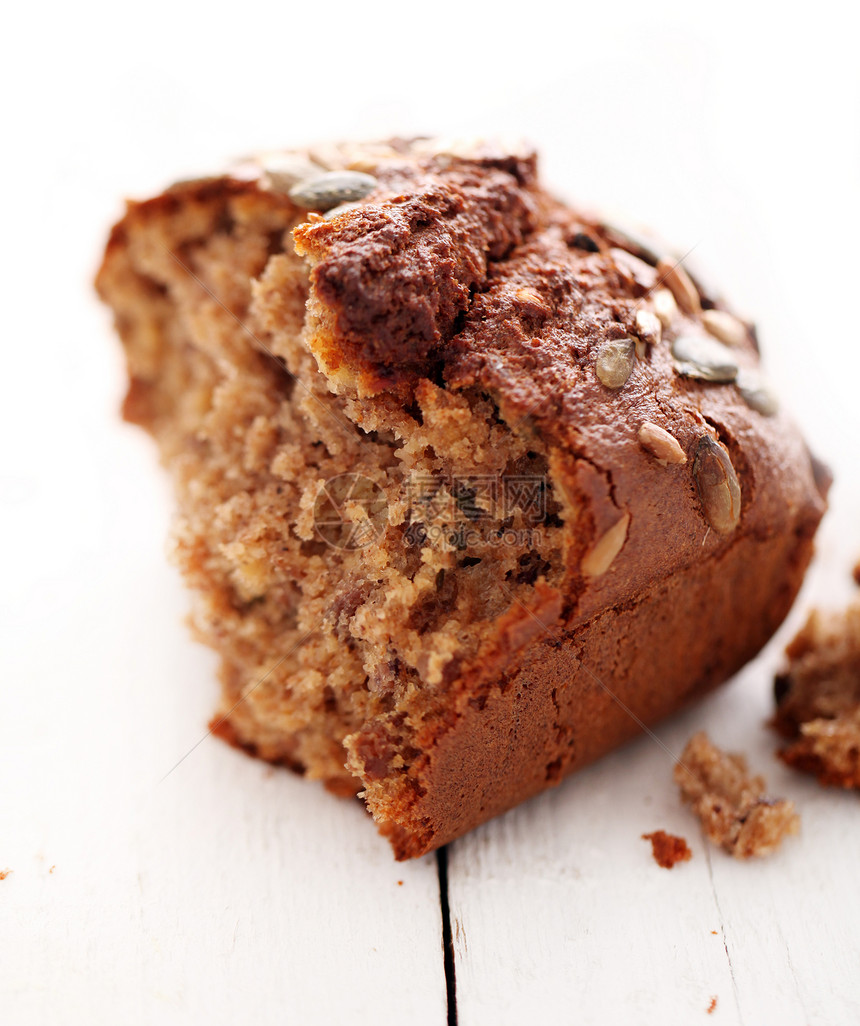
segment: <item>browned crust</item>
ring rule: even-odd
[[[299,226],[295,233],[297,249],[315,262],[312,278],[316,299],[334,315],[326,355],[329,365],[347,364],[361,375],[365,392],[392,391],[401,383],[431,374],[441,355],[439,349],[454,333],[457,320],[469,309],[473,291],[485,283],[490,262],[503,260],[537,224],[536,201],[515,174],[478,164],[443,168],[430,166],[401,168],[383,175],[378,193],[386,202],[367,203],[343,219]]]
[[[810,555],[811,525],[801,546],[794,537],[744,538],[719,560],[696,563],[655,584],[635,600],[595,614],[591,620],[568,629],[543,631],[506,668],[503,659],[480,677],[462,679],[450,701],[450,722],[438,725],[436,736],[422,738],[423,755],[410,767],[409,776],[417,783],[409,807],[393,809],[383,800],[377,808],[370,787],[370,809],[388,828],[398,859],[414,857],[451,840],[554,784],[640,733],[642,723],[651,726],[731,676],[760,650],[789,610]],[[745,595],[744,616],[738,616],[738,594]]]

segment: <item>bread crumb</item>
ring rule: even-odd
[[[674,777],[681,790],[682,799],[688,801],[699,818],[709,839],[736,858],[768,855],[777,848],[785,836],[798,833],[800,820],[791,801],[765,796],[765,780],[759,776],[750,776],[744,756],[723,752],[712,743],[705,732],[699,732],[690,739],[674,771]]]
[[[7,867],[6,869],[0,870],[0,881],[5,880],[8,875],[13,871]]]
[[[773,725],[789,742],[778,755],[793,768],[815,775],[822,785],[860,789],[860,600],[856,600],[841,612],[825,614],[815,610],[786,650],[787,665],[775,682],[777,709]]]
[[[708,1014],[712,1014],[716,1008],[717,1004],[717,997],[713,996],[710,1001],[707,1011]]]
[[[692,852],[684,838],[672,835],[662,830],[659,830],[649,834],[643,834],[642,838],[651,842],[653,856],[658,865],[667,869],[673,868],[678,862],[691,860]]]

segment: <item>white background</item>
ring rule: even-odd
[[[556,188],[593,206],[621,210],[658,227],[757,319],[770,373],[816,449],[838,473],[816,567],[783,634],[724,691],[657,731],[673,752],[701,725],[723,744],[745,750],[776,791],[797,800],[804,832],[769,861],[742,865],[707,847],[675,794],[668,756],[647,737],[448,849],[460,1023],[849,1023],[860,1018],[860,814],[856,795],[828,793],[777,764],[769,730],[770,684],[781,647],[813,602],[839,603],[851,592],[848,567],[860,554],[858,255],[860,154],[857,22],[847,5],[631,4],[306,3],[188,5],[156,2],[19,5],[3,16],[3,314],[0,415],[2,705],[0,709],[0,867],[13,870],[0,885],[0,1023],[445,1023],[446,996],[436,860],[397,865],[360,807],[205,739],[167,780],[163,774],[203,736],[216,696],[214,656],[191,643],[181,623],[188,600],[163,555],[171,502],[150,441],[116,418],[123,385],[118,346],[90,288],[103,240],[126,195],[142,196],[250,150],[322,139],[423,133],[528,135],[542,149],[544,174]],[[639,834],[659,827],[688,836],[695,857],[669,873],[656,866]]]

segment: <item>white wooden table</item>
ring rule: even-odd
[[[776,761],[769,688],[782,646],[814,602],[838,604],[852,591],[848,568],[860,554],[860,342],[853,313],[860,279],[855,34],[833,4],[818,4],[812,19],[779,19],[746,5],[723,5],[719,20],[706,7],[621,4],[545,17],[538,2],[511,21],[440,0],[430,20],[400,4],[336,33],[290,5],[237,19],[153,0],[145,14],[93,1],[49,12],[18,5],[10,39],[39,38],[39,60],[16,42],[0,70],[19,156],[10,164],[0,273],[8,284],[0,380],[0,512],[4,550],[0,587],[0,869],[12,870],[0,883],[0,1024],[391,1023],[607,1023],[846,1024],[860,1021],[860,809],[857,795],[826,791]],[[838,476],[815,567],[789,623],[768,650],[724,690],[656,731],[673,753],[701,726],[724,746],[744,751],[776,792],[797,801],[803,833],[765,862],[742,864],[708,847],[677,797],[666,752],[647,737],[449,847],[444,891],[436,856],[397,865],[361,807],[208,738],[165,778],[164,774],[202,738],[216,698],[215,657],[190,641],[182,622],[189,600],[163,554],[172,503],[149,441],[116,420],[123,374],[107,320],[88,289],[103,237],[123,191],[142,191],[254,145],[424,129],[527,132],[543,143],[549,176],[575,195],[632,209],[696,252],[739,301],[757,312],[774,381]],[[656,865],[641,834],[662,828],[688,838],[694,858],[669,872]],[[320,31],[332,62],[312,104],[285,103],[284,60],[295,82],[311,78]],[[473,61],[449,76],[431,68],[455,36],[481,41]],[[387,53],[389,62],[361,61],[360,89],[347,74],[362,46]],[[213,72],[223,52],[231,53],[229,74]]]

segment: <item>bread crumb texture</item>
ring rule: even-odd
[[[674,776],[684,800],[689,803],[701,822],[707,838],[735,857],[742,859],[767,855],[776,850],[784,838],[799,833],[800,820],[791,801],[768,797],[765,792],[765,780],[760,776],[750,776],[744,756],[724,752],[715,746],[704,732],[698,732],[688,742],[674,770]]]
[[[778,754],[788,765],[813,775],[824,785],[860,789],[860,600],[855,600],[841,611],[830,613],[813,611],[802,629],[787,648],[785,668],[775,681],[776,713],[773,725],[788,741]]]
[[[636,235],[562,203],[541,189],[534,152],[518,146],[417,139],[260,155],[218,176],[178,184],[146,202],[133,202],[112,232],[97,282],[124,345],[130,381],[123,414],[155,436],[178,497],[172,554],[194,594],[194,633],[220,654],[223,694],[211,729],[236,746],[318,780],[339,795],[361,795],[400,859],[422,854],[553,784],[729,676],[758,651],[784,617],[802,579],[824,503],[807,449],[785,414],[750,405],[734,378],[759,366],[755,333],[682,268],[660,280],[659,253]],[[731,347],[712,335],[717,323],[732,325]],[[745,616],[736,616],[736,595],[744,594]],[[672,354],[683,337],[683,364]]]

